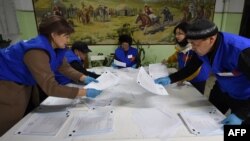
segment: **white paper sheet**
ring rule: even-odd
[[[68,112],[56,112],[52,113],[34,113],[29,120],[24,123],[15,133],[15,134],[24,135],[34,135],[51,136],[55,136],[64,124],[68,118],[69,114]]]
[[[188,129],[192,134],[199,135],[210,135],[223,134],[223,124],[219,123],[226,117],[220,113],[217,109],[209,107],[209,110],[205,110],[189,111],[185,111],[180,113],[180,117],[182,118],[186,125]]]
[[[114,58],[114,63],[116,66],[125,67],[126,67],[126,63],[119,61],[115,59]]]
[[[76,103],[75,104],[75,99],[63,98],[55,97],[51,97],[49,98],[48,98],[40,104],[40,105],[36,110],[37,112],[42,113],[57,112],[62,111],[66,111],[70,108],[75,107]]]
[[[70,106],[74,103],[74,99],[64,98],[54,97],[52,96],[48,99],[47,99],[40,104],[43,105],[54,105],[52,106],[59,105],[65,105],[68,106],[66,105]]]
[[[90,109],[95,109],[101,107],[111,106],[111,105],[113,101],[114,100],[108,99],[96,99],[88,98],[82,97],[84,98],[79,98],[77,104],[84,104]]]
[[[133,115],[134,122],[138,125],[144,137],[149,138],[165,138],[165,139],[175,134],[181,123],[180,119],[179,119],[170,115],[171,112],[163,112],[157,109],[149,108],[148,109],[144,109],[136,110]]]
[[[164,77],[169,75],[168,70],[166,66],[166,65],[159,63],[155,64],[149,64],[149,75],[154,79],[161,78],[159,77]]]
[[[115,74],[116,73],[118,69],[116,69],[112,67],[107,67],[101,66],[103,67],[98,67],[88,68],[87,70],[91,72],[93,72],[100,75],[107,71],[109,71]]]
[[[156,84],[154,81],[148,74],[143,67],[141,67],[138,74],[137,79],[137,83],[143,87],[145,89],[151,92],[152,93],[160,95],[168,95],[168,93],[166,89],[161,85],[160,84]]]
[[[93,88],[99,90],[103,90],[114,86],[118,84],[119,82],[119,78],[113,74],[109,71],[108,71],[104,73],[99,77],[97,79],[99,82],[98,83],[92,82],[84,87],[84,88],[88,89],[86,88]]]
[[[73,136],[86,135],[90,135],[103,133],[107,133],[113,131],[113,118],[114,112],[109,110],[105,110],[107,111],[95,111],[83,112],[79,112],[74,118],[68,134],[69,137]]]
[[[81,88],[82,88],[86,85],[80,84],[79,84],[70,83],[66,84],[66,86],[70,87]]]

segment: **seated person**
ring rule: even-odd
[[[84,59],[85,61],[87,56],[88,58],[88,53],[91,52],[91,51],[86,43],[79,41],[77,41],[73,43],[72,48],[68,50],[65,54],[65,57],[67,61],[71,66],[72,67],[76,70],[88,76],[93,79],[98,77],[101,75],[98,75],[92,72],[87,71],[85,67],[84,66]],[[68,83],[72,83],[72,80],[69,79],[64,76],[58,72],[56,72],[56,79],[59,83],[64,85]]]
[[[126,64],[126,67],[130,67],[137,68],[139,64],[139,59],[140,61],[138,54],[138,50],[130,45],[132,45],[132,38],[128,35],[122,35],[120,36],[119,37],[119,45],[120,45],[115,51],[115,60],[122,62]],[[112,66],[118,68],[124,68],[124,67],[116,65],[117,64],[113,63]]]

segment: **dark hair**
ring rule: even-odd
[[[180,23],[174,28],[173,33],[176,34],[176,30],[179,29],[181,30],[186,34],[188,29],[188,23],[186,22],[182,22]],[[188,43],[187,38],[185,35],[185,38],[181,41],[177,41],[175,37],[175,41],[178,45],[179,44],[180,47],[185,47]]]
[[[48,38],[50,38],[51,35],[50,34],[54,32],[60,35],[61,34],[70,34],[74,32],[74,31],[73,27],[70,26],[66,19],[65,19],[61,16],[55,15],[51,15],[53,16],[44,17],[46,18],[42,19],[41,23],[39,25],[38,30],[39,34],[45,35]]]
[[[174,28],[173,33],[176,34],[176,30],[179,29],[180,29],[185,33],[187,33],[188,23],[186,22],[182,22],[180,23]]]
[[[119,44],[123,44],[121,43],[126,42],[130,45],[132,45],[132,40],[131,36],[124,34],[125,35],[120,35],[119,38]]]
[[[83,53],[87,53],[92,51],[88,48],[88,46],[85,42],[79,41],[77,41],[73,43],[72,48],[71,46],[72,51],[77,50]]]

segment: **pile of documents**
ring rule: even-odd
[[[219,123],[226,117],[218,111],[218,110],[213,107],[209,107],[211,106],[207,107],[204,107],[201,111],[200,109],[189,111],[184,111],[180,113],[180,116],[183,120],[186,126],[191,133],[197,135],[210,135],[223,134],[223,124]]]

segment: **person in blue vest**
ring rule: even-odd
[[[192,47],[190,43],[188,43],[186,36],[187,29],[188,23],[184,22],[181,22],[175,27],[173,31],[175,36],[176,44],[177,44],[175,48],[176,50],[176,52],[172,55],[165,61],[163,61],[164,65],[166,63],[171,63],[178,62],[178,69],[182,69],[184,67],[188,65],[193,65],[193,63],[189,60],[191,60],[193,56],[197,56],[197,55],[193,50],[192,52]],[[206,81],[208,78],[210,73],[209,72],[210,67],[207,65],[203,64],[200,68],[198,68],[196,72],[190,75],[189,77],[177,83],[180,83],[185,80],[189,81],[201,94],[204,94],[205,89]]]
[[[32,86],[39,85],[46,94],[50,96],[69,98],[74,98],[80,96],[85,96],[93,98],[99,95],[101,91],[94,89],[74,88],[61,85],[55,80],[54,72],[58,71],[68,77],[75,81],[82,81],[86,83],[89,83],[95,80],[77,71],[70,66],[64,58],[65,51],[66,51],[65,47],[69,41],[70,34],[74,32],[74,30],[62,16],[52,15],[41,20],[38,29],[39,34],[35,37],[27,41],[21,41],[6,48],[0,50],[0,112],[2,113],[0,117],[0,136],[4,134],[9,129],[14,125],[23,117],[31,96]]]
[[[89,49],[87,44],[81,41],[77,41],[73,43],[71,49],[68,49],[65,54],[65,57],[67,61],[71,66],[71,67],[87,76],[91,77],[95,79],[100,76],[95,73],[87,71],[85,67],[84,66],[84,59],[85,61],[87,56],[88,58],[88,53],[92,51]],[[55,77],[56,75],[56,79],[59,83],[60,84],[64,85],[70,83],[74,83],[73,80],[71,80],[60,73],[58,72],[56,72]]]
[[[203,64],[206,64],[210,66],[213,73],[216,77],[216,82],[210,94],[209,100],[223,113],[224,113],[231,109],[231,114],[228,115],[227,118],[222,121],[223,124],[238,125],[244,123],[249,123],[250,113],[250,39],[237,35],[229,33],[223,32],[219,32],[217,26],[212,22],[208,20],[204,19],[199,19],[190,24],[188,29],[187,34],[188,41],[192,44],[192,49],[199,55],[192,60],[196,65],[191,68],[185,67],[176,73],[183,77],[177,79],[182,79],[186,77],[185,73],[187,68],[188,69],[193,72]],[[177,80],[173,75],[168,76],[160,78],[155,80],[156,83],[164,85],[167,85]]]
[[[115,55],[114,59],[125,64],[126,65],[120,66],[122,65],[118,65],[114,62],[112,65],[113,67],[118,68],[123,68],[128,67],[137,68],[139,64],[140,60],[138,54],[138,50],[130,45],[132,45],[132,37],[128,35],[124,34],[119,36],[119,45],[120,45],[115,51]]]

